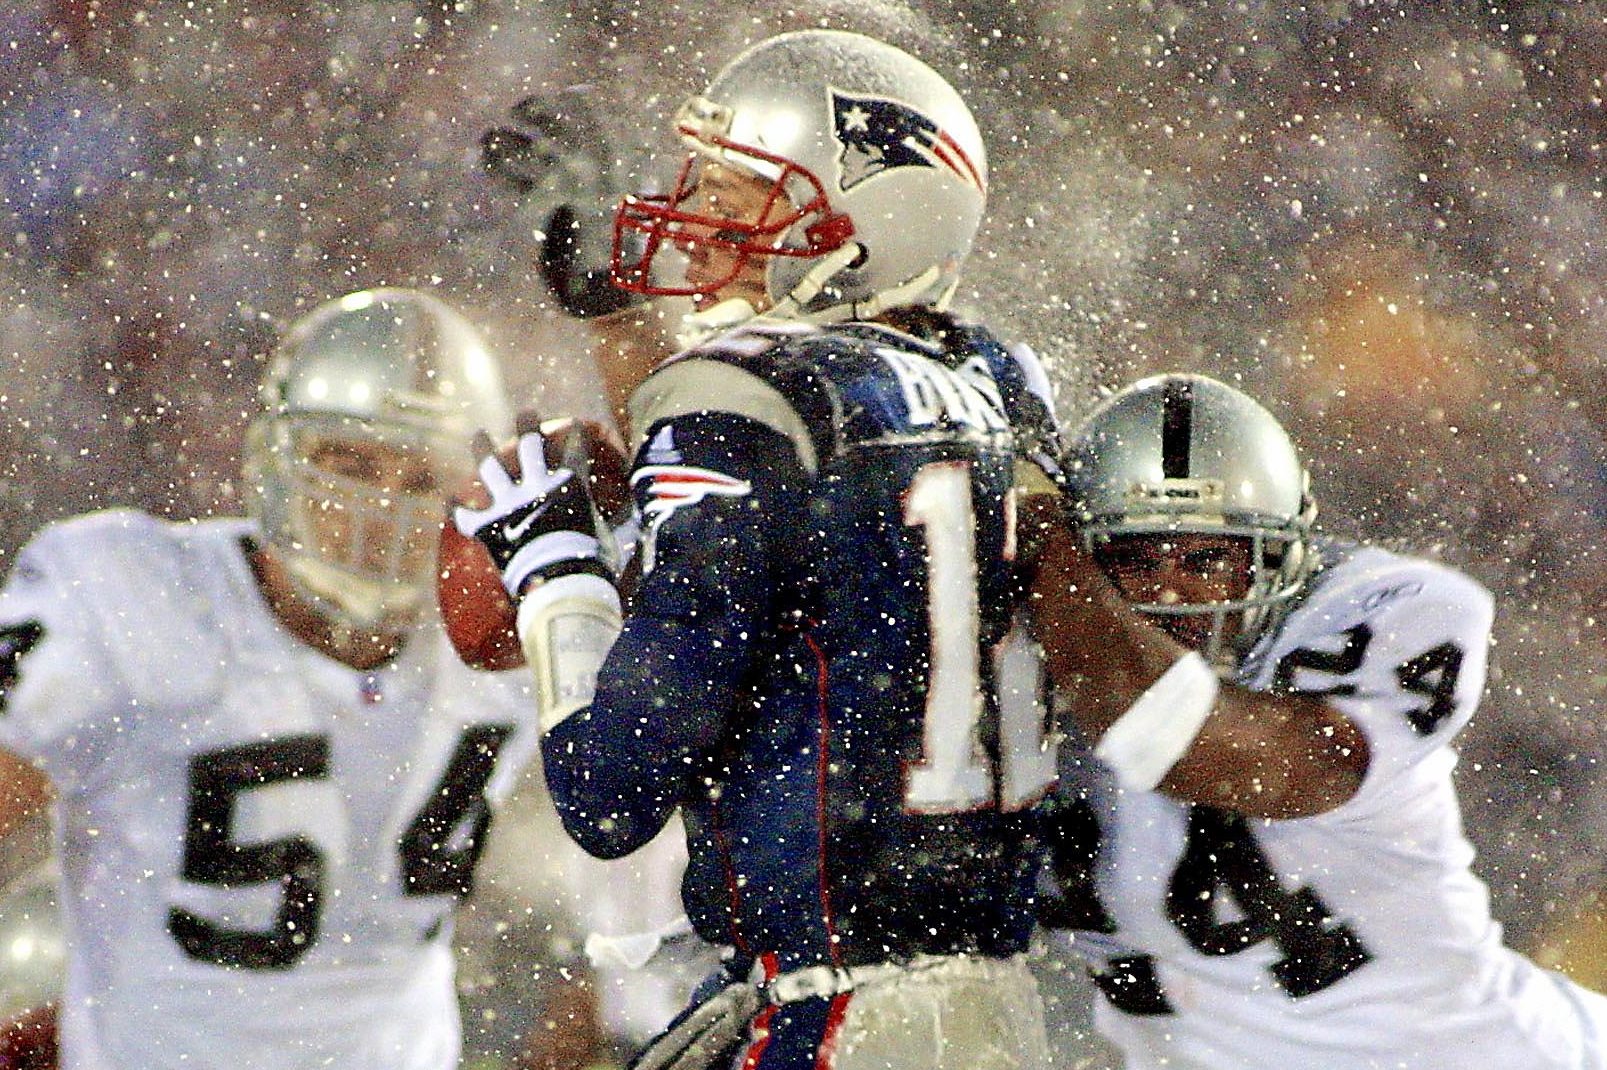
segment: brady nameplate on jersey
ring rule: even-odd
[[[893,369],[903,391],[910,424],[917,427],[931,427],[943,419],[990,433],[1008,430],[1003,401],[999,389],[981,358],[973,357],[953,371],[889,347],[877,347],[874,352]]]

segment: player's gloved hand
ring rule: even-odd
[[[764,1006],[764,998],[757,985],[723,967],[699,983],[689,1004],[651,1041],[631,1061],[629,1070],[704,1070],[731,1065],[736,1051],[746,1037],[749,1025]]]
[[[616,287],[611,280],[610,262],[612,254],[612,217],[609,213],[582,212],[569,205],[560,205],[547,219],[541,249],[540,263],[543,280],[568,315],[583,319],[607,315],[640,305],[648,299],[644,295]]]
[[[475,451],[480,455],[479,476],[492,501],[484,509],[458,505],[452,516],[458,532],[482,542],[499,570],[504,588],[516,602],[535,578],[545,582],[567,574],[588,573],[613,582],[615,553],[611,529],[600,519],[583,474],[561,462],[554,468],[547,457],[548,442],[533,416],[521,415],[511,468],[483,432],[476,436]]]
[[[572,92],[526,97],[510,109],[512,125],[494,127],[481,137],[482,163],[490,173],[512,185],[524,198],[526,210],[540,221],[540,267],[543,279],[566,313],[577,318],[591,318],[617,312],[643,302],[646,297],[612,286],[610,277],[613,208],[617,193],[609,150],[596,133],[598,126],[581,96]]]

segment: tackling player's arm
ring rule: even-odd
[[[1071,530],[1062,522],[1052,499],[1036,498],[1037,515],[1028,519],[1028,527],[1040,535],[1041,551],[1031,589],[1037,636],[1045,651],[1049,671],[1083,734],[1098,741],[1147,694],[1174,707],[1180,734],[1190,727],[1189,708],[1203,705],[1197,731],[1191,738],[1143,741],[1164,756],[1173,743],[1182,751],[1157,785],[1160,790],[1180,799],[1264,818],[1301,818],[1332,810],[1354,796],[1370,764],[1368,743],[1355,724],[1322,698],[1312,695],[1259,692],[1218,680],[1183,646],[1155,627],[1125,601]]]

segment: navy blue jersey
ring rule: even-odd
[[[1033,664],[1023,663],[1005,689],[994,678],[1020,597],[1014,564],[1013,470],[1017,449],[994,366],[1009,356],[983,331],[959,332],[943,349],[887,328],[857,324],[825,330],[797,325],[752,326],[681,356],[648,379],[632,404],[640,438],[631,479],[643,528],[640,584],[591,706],[554,727],[544,746],[549,784],[569,831],[593,853],[616,857],[644,844],[679,806],[685,814],[691,859],[682,895],[699,934],[751,954],[773,953],[780,968],[819,963],[854,965],[926,953],[1010,954],[1025,948],[1038,852],[1037,806],[1052,777],[1053,761]]]

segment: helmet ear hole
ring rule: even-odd
[[[832,214],[807,226],[804,232],[806,238],[812,246],[827,251],[840,247],[851,240],[856,232],[851,218],[842,214]],[[848,266],[857,268],[863,264],[866,253],[863,245],[861,245],[861,257]]]

